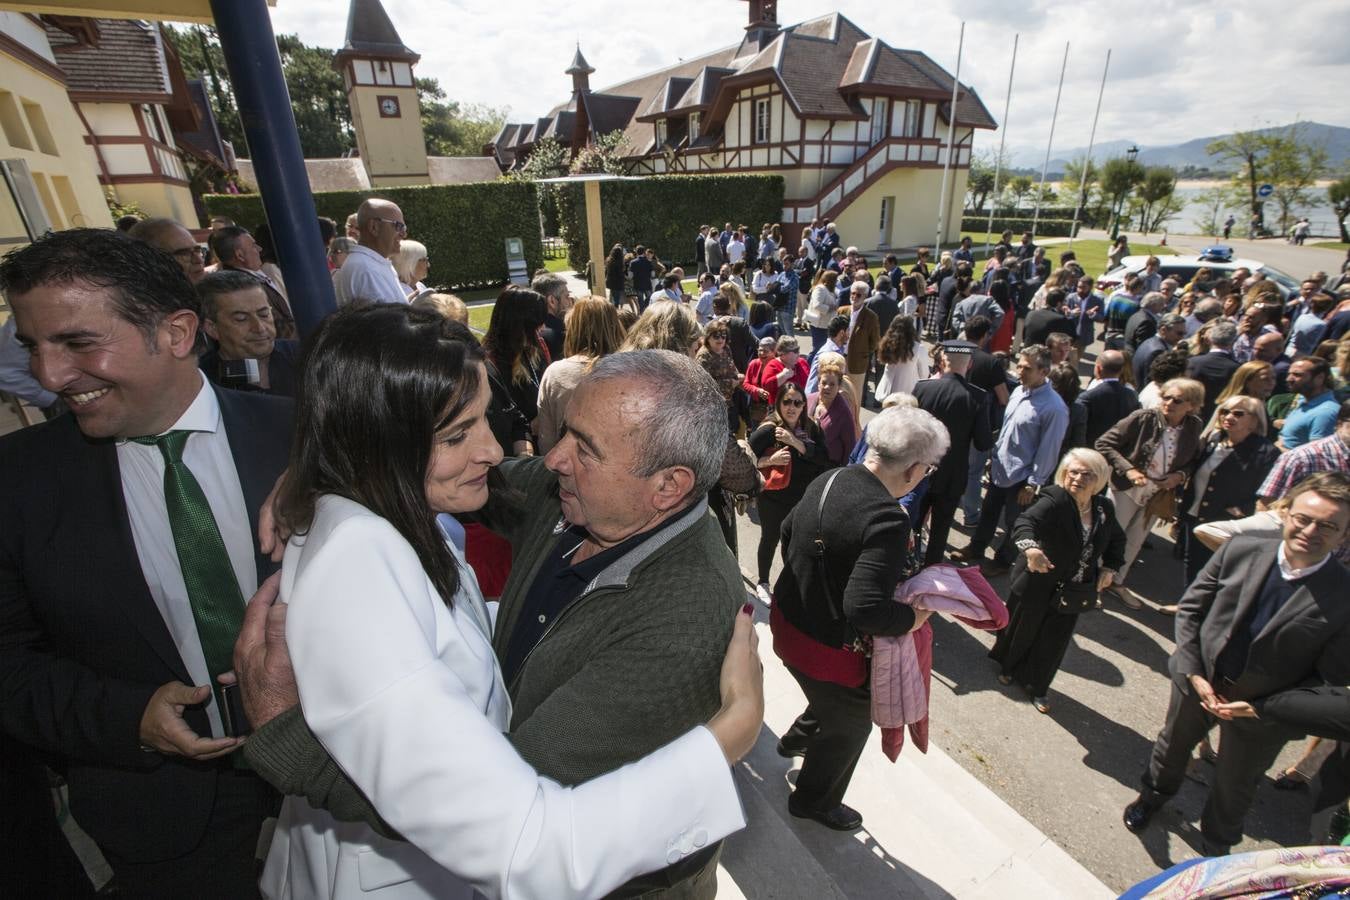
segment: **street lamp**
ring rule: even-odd
[[[1113,213],[1113,222],[1111,234],[1111,239],[1113,243],[1119,235],[1120,214],[1125,198],[1128,193],[1128,189],[1118,196]],[[1126,159],[1128,164],[1134,164],[1140,151],[1137,146],[1133,145],[1126,152]]]

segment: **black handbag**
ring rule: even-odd
[[[1064,614],[1078,614],[1103,608],[1095,580],[1088,582],[1062,581],[1057,584],[1052,598],[1057,612]]]

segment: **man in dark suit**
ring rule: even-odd
[[[1046,345],[1052,332],[1063,334],[1071,338],[1077,338],[1077,321],[1063,314],[1062,309],[1065,302],[1065,293],[1059,290],[1047,291],[1045,308],[1033,309],[1028,313],[1023,326],[1023,345],[1035,344]]]
[[[700,227],[694,243],[694,260],[697,268],[696,275],[700,276],[708,270],[706,258],[705,248],[709,227],[705,225]]]
[[[211,233],[209,245],[221,268],[245,272],[261,284],[273,309],[273,317],[278,336],[289,339],[297,336],[292,311],[284,288],[263,271],[261,248],[256,239],[244,228],[237,226],[227,226]]]
[[[1156,334],[1140,343],[1134,352],[1132,362],[1136,385],[1142,387],[1149,383],[1148,373],[1149,368],[1156,357],[1172,348],[1185,337],[1186,331],[1185,318],[1175,313],[1168,313],[1159,317]]]
[[[269,303],[261,286],[246,273],[228,270],[207,274],[196,287],[201,306],[203,331],[216,343],[199,357],[199,366],[211,381],[224,387],[265,392],[280,396],[294,397],[298,375],[298,341],[277,339]]]
[[[279,798],[257,776],[232,764],[240,739],[215,678],[231,667],[230,654],[246,599],[275,567],[255,550],[256,514],[287,461],[292,404],[285,399],[211,388],[197,368],[199,300],[182,270],[168,255],[112,231],[80,229],[50,234],[0,261],[0,288],[9,297],[36,379],[66,402],[72,414],[0,438],[0,726],[67,775],[71,814],[109,859],[122,895],[142,898],[257,897],[257,845],[265,818],[276,814]]]
[[[1127,319],[1124,336],[1126,346],[1134,351],[1145,341],[1157,334],[1159,317],[1166,308],[1167,299],[1161,292],[1151,291],[1144,296],[1140,303],[1140,308]]]
[[[1295,686],[1318,684],[1346,685],[1350,680],[1350,605],[1344,602],[1344,583],[1350,572],[1331,555],[1350,529],[1350,476],[1328,472],[1308,478],[1291,490],[1280,543],[1256,537],[1237,537],[1226,543],[1203,569],[1179,603],[1176,621],[1176,649],[1168,663],[1173,685],[1165,723],[1155,743],[1139,797],[1124,810],[1124,823],[1134,833],[1146,827],[1153,814],[1181,787],[1192,751],[1217,718],[1221,729],[1215,779],[1200,819],[1204,855],[1222,855],[1241,840],[1243,821],[1260,780],[1294,732],[1255,714],[1252,702]]]
[[[967,382],[965,377],[977,347],[968,341],[946,341],[942,346],[947,369],[940,378],[921,381],[913,388],[920,407],[947,426],[951,443],[936,471],[930,477],[929,486],[923,500],[923,511],[931,513],[925,565],[942,562],[956,509],[967,485],[971,447],[980,452],[991,450],[993,443],[990,421],[990,401],[988,392]]]
[[[1201,382],[1205,389],[1205,401],[1200,416],[1202,422],[1207,422],[1212,415],[1219,395],[1227,385],[1239,365],[1231,350],[1237,336],[1237,326],[1228,321],[1221,321],[1212,328],[1209,336],[1211,347],[1209,352],[1191,357],[1187,364],[1186,376]]]
[[[1075,401],[1087,409],[1085,445],[1091,447],[1100,436],[1140,406],[1137,394],[1131,387],[1119,381],[1125,365],[1125,356],[1120,350],[1105,350],[1099,356],[1094,368],[1094,375],[1098,382]]]

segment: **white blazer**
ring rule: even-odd
[[[306,721],[345,773],[408,843],[385,840],[364,825],[338,822],[300,797],[286,797],[261,884],[266,897],[281,898],[472,898],[474,889],[491,898],[600,897],[638,874],[662,868],[743,827],[745,820],[724,755],[709,731],[701,726],[641,760],[569,790],[539,775],[520,758],[502,733],[510,720],[509,701],[490,642],[491,621],[471,569],[451,544],[463,577],[452,609],[443,604],[412,548],[387,521],[354,502],[328,494],[320,499],[308,534],[291,538],[284,555],[281,599],[288,603],[287,640]]]

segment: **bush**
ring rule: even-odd
[[[637,243],[653,246],[662,261],[686,267],[692,277],[694,241],[700,226],[707,224],[720,228],[727,220],[753,228],[757,237],[762,224],[781,222],[785,182],[780,175],[673,175],[601,182],[600,187],[603,212],[603,250],[620,242],[630,249]],[[572,264],[580,273],[589,262],[583,184],[563,185],[559,193],[559,219]]]
[[[1054,219],[1040,218],[1036,225],[1036,235],[1042,237],[1069,237],[1072,224],[1072,219]],[[1017,236],[1032,229],[1033,218],[1004,218],[994,217],[991,231],[996,236],[1005,230],[1010,230]],[[971,216],[963,217],[961,227],[963,231],[983,233],[989,228],[989,220],[987,216]],[[1078,228],[1086,227],[1081,220]]]
[[[509,280],[504,239],[515,236],[523,240],[527,268],[530,273],[544,265],[536,187],[533,183],[502,180],[497,182],[384,188],[379,190],[322,192],[314,194],[318,214],[336,220],[340,235],[346,219],[366,197],[381,197],[399,205],[409,226],[409,238],[426,244],[433,267],[428,281],[434,285],[458,288],[501,284]],[[203,197],[210,215],[225,215],[247,228],[265,221],[260,195],[216,194]]]

